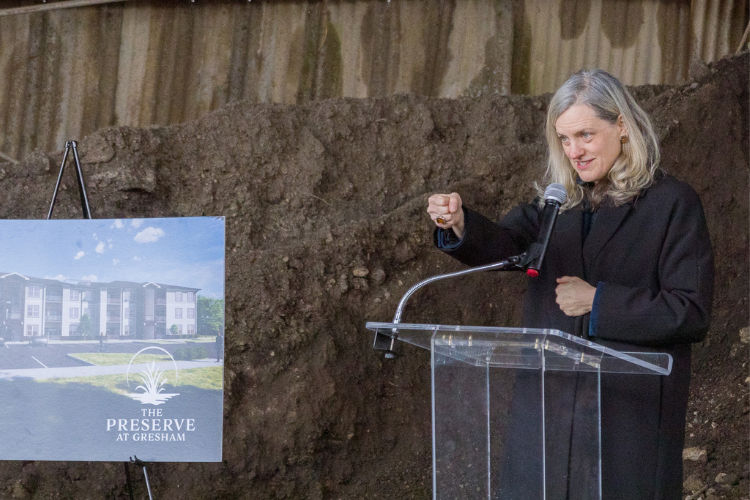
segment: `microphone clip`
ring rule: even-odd
[[[507,260],[518,268],[525,270],[529,276],[536,277],[539,275],[539,271],[535,269],[530,269],[527,267],[544,254],[546,248],[540,243],[534,241],[525,252],[519,255],[510,258]]]

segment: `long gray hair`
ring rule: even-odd
[[[563,184],[568,192],[568,199],[562,209],[568,209],[577,206],[588,196],[592,205],[596,208],[607,196],[618,206],[634,199],[646,188],[652,184],[660,161],[659,145],[649,118],[617,78],[601,69],[579,71],[570,77],[555,93],[549,105],[546,124],[546,136],[549,148],[549,153],[545,181]],[[596,116],[614,125],[620,117],[625,127],[629,141],[621,146],[621,152],[603,182],[599,182],[594,189],[587,190],[577,182],[577,174],[565,153],[555,127],[556,121],[567,109],[576,104],[587,105],[595,112]]]

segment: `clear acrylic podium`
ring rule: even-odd
[[[669,375],[672,365],[671,355],[656,353],[622,353],[556,330],[523,329],[369,322],[367,328],[376,332],[376,347],[392,344],[392,338],[430,350],[432,371],[433,499],[569,500],[601,500],[600,382],[602,373],[656,375]]]

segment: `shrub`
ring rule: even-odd
[[[204,346],[197,345],[191,346],[181,346],[176,348],[172,354],[173,358],[176,360],[187,360],[202,359],[210,357],[207,350]]]

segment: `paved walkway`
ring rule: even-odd
[[[88,366],[70,367],[48,368],[18,369],[0,370],[0,380],[10,380],[16,378],[31,378],[37,380],[55,378],[87,377],[103,375],[126,374],[129,368],[131,376],[138,374],[147,369],[150,364],[136,364],[132,365]],[[223,360],[217,363],[214,358],[190,361],[162,362],[156,363],[156,367],[168,373],[173,370],[176,364],[178,370],[219,366],[223,367]]]

